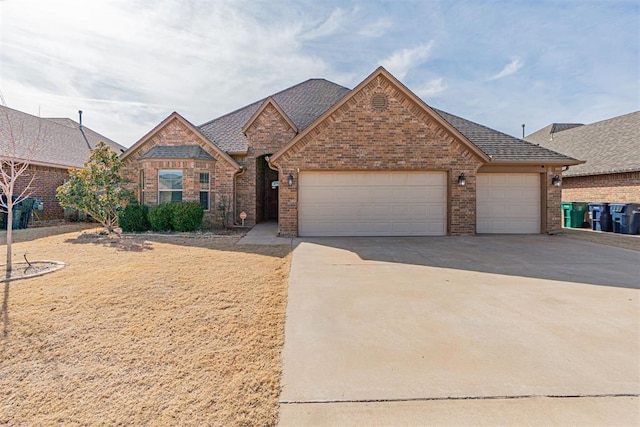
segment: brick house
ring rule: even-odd
[[[586,163],[570,167],[562,173],[563,180],[562,201],[604,202],[615,203],[640,203],[640,111],[586,125],[563,123],[554,123],[526,137],[526,140],[557,151],[569,156],[586,160]]]
[[[64,219],[64,210],[59,204],[55,190],[68,178],[70,169],[83,167],[90,155],[90,150],[102,141],[120,154],[126,148],[69,118],[41,118],[0,105],[0,155],[18,159],[29,160],[30,165],[27,173],[21,176],[14,195],[23,190],[33,176],[31,196],[41,198],[43,202],[43,211],[36,213],[38,221],[47,221]],[[31,150],[35,143],[35,150]]]
[[[207,220],[239,223],[239,213],[246,212],[246,225],[277,219],[280,234],[289,236],[358,235],[465,235],[477,233],[545,233],[561,228],[560,189],[552,184],[565,166],[580,164],[575,159],[430,107],[381,66],[352,90],[321,79],[309,80],[196,127],[174,112],[124,153],[125,175],[143,203],[154,205],[161,201],[199,200],[207,210]],[[220,216],[221,209],[229,215]]]

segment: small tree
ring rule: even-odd
[[[120,174],[123,166],[118,154],[101,141],[91,152],[89,160],[85,163],[84,168],[70,171],[70,179],[57,189],[57,196],[62,206],[66,208],[73,208],[85,212],[103,225],[108,233],[112,233],[116,226],[118,209],[125,206],[133,197],[131,192],[122,187],[123,181]]]
[[[36,175],[29,172],[30,163],[34,157],[40,142],[40,126],[36,129],[28,128],[19,116],[14,115],[10,116],[10,111],[5,105],[0,105],[2,112],[0,116],[0,212],[7,214],[6,253],[6,275],[10,276],[12,269],[12,250],[13,216],[14,206],[30,196],[33,189],[32,185]]]

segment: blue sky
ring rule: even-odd
[[[173,0],[139,1],[0,0],[0,89],[9,107],[44,117],[77,117],[77,110],[84,110],[83,121],[89,127],[129,147],[174,110],[197,125],[310,78],[323,78],[353,88],[381,64],[428,104],[515,136],[521,136],[521,124],[526,124],[527,134],[556,121],[590,123],[640,109],[640,0],[531,1],[453,1],[409,0],[379,1]]]

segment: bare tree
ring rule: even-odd
[[[8,278],[12,270],[12,244],[13,212],[15,205],[30,196],[35,175],[29,168],[30,164],[34,157],[40,141],[40,128],[36,129],[29,128],[25,123],[19,120],[18,116],[13,117],[10,110],[4,106],[0,106],[1,113],[0,118],[0,212],[7,213],[7,223],[6,244],[7,248],[6,259],[6,273]]]

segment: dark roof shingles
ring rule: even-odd
[[[152,158],[179,159],[200,159],[213,160],[213,157],[198,145],[182,145],[180,146],[154,146],[147,152],[140,157],[140,159]]]
[[[574,159],[551,150],[511,136],[487,127],[440,110],[434,109],[442,118],[454,127],[481,150],[492,158],[492,160],[503,161],[551,161],[555,162],[560,161],[573,161]]]
[[[311,79],[272,95],[275,101],[301,132],[348,93],[349,89],[323,79]],[[241,129],[266,100],[265,98],[233,112],[198,126],[199,130],[222,150],[231,153],[239,153],[246,152],[248,148],[246,138]]]
[[[9,134],[9,127],[13,130],[15,141],[15,152],[10,153],[13,157],[64,167],[82,167],[90,156],[89,147],[94,148],[99,142],[103,142],[119,154],[124,150],[123,146],[83,126],[84,137],[77,122],[66,118],[41,118],[0,105],[0,148],[4,151],[9,152],[12,138]],[[34,153],[29,153],[30,148],[35,144],[37,148]]]
[[[553,125],[548,126],[526,137],[530,141],[560,152],[570,156],[586,160],[585,164],[573,166],[562,174],[566,176],[578,176],[635,171],[640,171],[640,111],[635,112],[590,124],[551,133]]]

